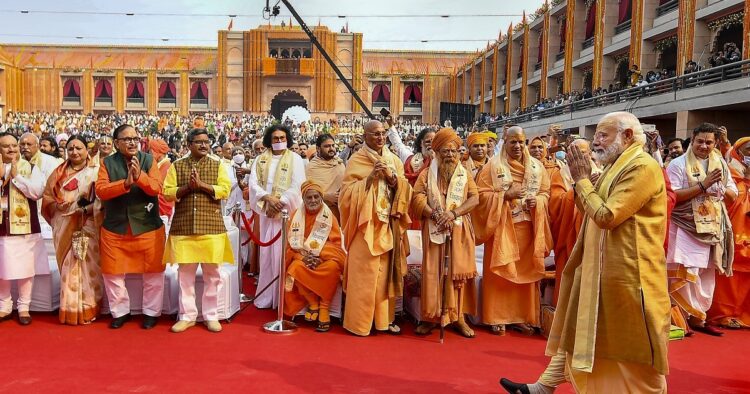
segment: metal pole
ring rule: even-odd
[[[281,0],[291,13],[305,33],[307,34],[311,41],[316,47],[335,72],[341,81],[346,87],[363,110],[371,119],[375,119],[375,117],[356,91],[355,90],[341,71],[331,58],[301,17],[288,0]]]
[[[253,300],[244,294],[243,285],[243,270],[244,262],[241,257],[242,241],[241,234],[242,230],[241,211],[241,203],[237,202],[234,206],[229,209],[231,213],[234,221],[239,231],[238,236],[239,240],[238,244],[238,248],[236,252],[236,259],[238,267],[239,300],[240,303],[245,303],[250,302]]]
[[[284,303],[286,268],[285,262],[287,239],[287,224],[289,217],[289,213],[287,209],[281,209],[282,225],[281,234],[282,249],[279,272],[278,295],[279,298],[278,303],[277,320],[263,324],[264,331],[271,333],[289,334],[294,332],[297,330],[297,326],[293,322],[284,320],[283,312],[284,308]]]

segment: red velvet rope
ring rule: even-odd
[[[263,242],[258,239],[253,232],[251,226],[257,215],[254,211],[249,221],[244,212],[240,212],[242,221],[245,228],[249,235],[249,239],[242,243],[242,247],[247,244],[252,240],[257,246],[266,247],[270,246],[276,242],[280,238],[281,234],[281,229],[269,242]]]

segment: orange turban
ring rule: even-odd
[[[438,152],[440,151],[440,149],[450,143],[455,143],[457,148],[461,147],[463,142],[461,139],[452,128],[441,128],[435,135],[432,141],[431,147],[433,151]]]
[[[165,154],[169,152],[169,148],[165,141],[160,139],[150,139],[149,142],[149,150],[152,152],[161,154]]]
[[[470,147],[475,144],[488,144],[489,140],[489,135],[486,133],[480,133],[474,132],[476,133],[471,133],[467,138],[467,146]]]
[[[304,182],[303,182],[301,186],[301,192],[302,196],[304,196],[307,190],[314,190],[319,192],[322,196],[323,192],[322,186],[317,183],[313,181],[308,180]]]
[[[732,158],[736,159],[737,161],[742,162],[742,158],[739,152],[740,148],[747,143],[750,143],[750,137],[743,137],[739,139],[738,139],[733,146],[733,147],[730,154]]]
[[[495,140],[498,140],[498,137],[496,133],[490,131],[486,131],[482,134],[484,134],[489,138],[491,138]]]
[[[193,123],[193,127],[201,129],[201,128],[205,128],[205,122],[204,118],[200,117],[198,117],[194,119]]]

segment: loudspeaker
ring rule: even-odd
[[[440,124],[443,125],[446,120],[450,120],[453,128],[457,128],[458,126],[462,125],[466,128],[474,122],[476,114],[476,106],[471,104],[467,104],[444,102],[440,102]]]

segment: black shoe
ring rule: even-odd
[[[517,393],[528,394],[530,393],[527,384],[521,384],[513,382],[505,378],[501,378],[500,384],[508,393],[515,394]]]
[[[111,321],[110,326],[111,329],[118,329],[122,327],[125,323],[131,319],[131,315],[129,313],[127,314],[117,318],[115,318]]]
[[[157,325],[158,319],[158,317],[149,316],[144,314],[144,318],[141,327],[144,329],[149,329],[153,328]]]
[[[19,315],[18,318],[19,324],[24,326],[29,325],[31,324],[32,320],[31,316],[29,315]]]

